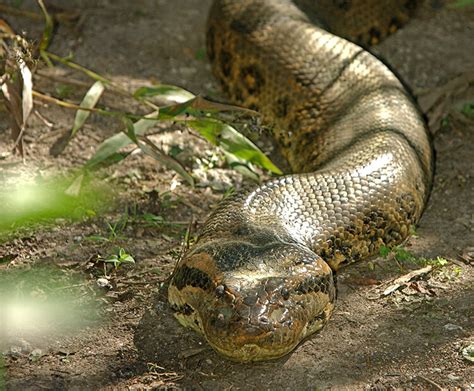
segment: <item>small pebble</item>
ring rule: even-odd
[[[9,354],[14,357],[19,357],[21,355],[22,351],[21,347],[17,346],[11,346],[9,350]]]
[[[43,353],[41,349],[36,348],[31,352],[29,357],[31,361],[36,361],[42,357],[43,355]]]
[[[97,285],[102,288],[112,288],[112,287],[108,279],[106,278],[98,278],[97,281]]]
[[[464,329],[460,326],[455,324],[449,323],[448,323],[444,325],[443,328],[448,331],[462,330]]]

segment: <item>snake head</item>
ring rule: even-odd
[[[169,300],[177,318],[183,325],[193,328],[202,334],[214,349],[231,359],[238,361],[256,361],[277,358],[290,352],[306,337],[322,328],[331,314],[335,297],[335,289],[331,268],[318,256],[301,245],[282,243],[272,243],[260,246],[244,242],[229,241],[225,243],[210,243],[195,249],[180,262],[172,278],[169,289]]]

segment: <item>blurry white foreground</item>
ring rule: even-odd
[[[88,325],[96,323],[99,317],[99,308],[96,301],[94,291],[88,288],[88,282],[84,281],[78,283],[77,279],[67,275],[64,271],[41,267],[24,270],[6,270],[0,271],[0,352],[5,350],[21,341],[26,341],[31,344],[50,341],[67,334],[75,334]]]

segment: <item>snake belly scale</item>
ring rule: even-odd
[[[253,189],[234,194],[220,204],[206,222],[197,242],[180,260],[171,278],[168,292],[169,302],[179,322],[200,332],[214,349],[233,360],[253,361],[277,358],[291,351],[305,338],[322,328],[332,313],[336,296],[334,274],[340,266],[377,254],[381,246],[394,246],[408,237],[410,226],[419,220],[431,187],[433,165],[432,150],[425,125],[416,107],[400,82],[382,62],[359,46],[314,24],[293,2],[285,0],[218,0],[213,3],[208,22],[207,43],[213,70],[228,96],[235,102],[259,111],[274,128],[274,137],[292,170],[292,174],[276,178]],[[403,7],[398,0],[387,0],[402,15]]]

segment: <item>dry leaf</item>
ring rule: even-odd
[[[14,143],[14,147],[23,157],[23,136],[26,126],[26,124],[33,107],[32,88],[32,73],[28,66],[26,61],[30,56],[28,44],[20,37],[14,34],[12,30],[5,21],[0,20],[0,30],[6,34],[7,38],[1,40],[1,46],[0,55],[2,76],[0,80],[6,108],[9,114],[11,126],[11,133]]]
[[[393,284],[386,288],[382,294],[382,296],[387,296],[399,289],[406,286],[412,280],[428,273],[432,271],[433,267],[429,264],[428,266],[415,270],[400,277],[394,280]]]

